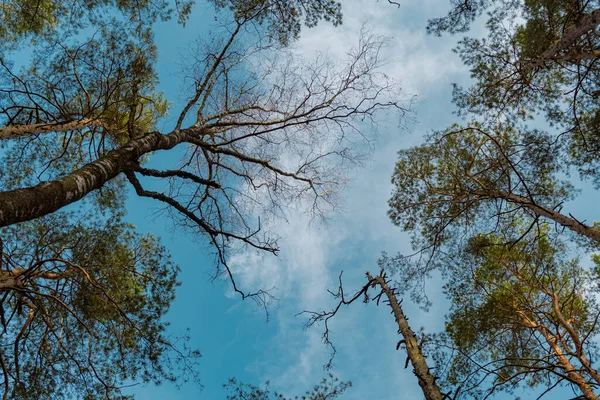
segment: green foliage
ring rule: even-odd
[[[289,44],[290,40],[298,39],[302,23],[308,27],[315,27],[321,19],[332,23],[336,26],[342,23],[341,2],[334,0],[210,0],[218,7],[226,7],[232,10],[238,18],[243,17],[256,16],[255,19],[261,23],[267,23],[268,29],[272,36],[282,44]]]
[[[19,47],[26,39],[34,41],[68,31],[74,32],[92,26],[102,26],[112,23],[117,16],[138,33],[148,29],[156,20],[168,20],[175,15],[181,24],[185,25],[191,14],[195,0],[163,0],[155,1],[107,0],[75,1],[68,3],[50,0],[14,0],[4,3],[0,10],[0,35],[4,47],[12,48]],[[342,22],[341,4],[337,0],[296,0],[292,1],[274,0],[211,0],[217,7],[230,9],[239,17],[252,17],[261,22],[266,22],[274,38],[286,44],[298,37],[302,24],[311,27],[316,25],[321,19],[337,25]]]
[[[41,135],[32,140],[28,137],[1,144],[6,147],[0,157],[0,170],[5,171],[0,178],[5,189],[20,187],[37,183],[40,178],[47,180],[57,178],[96,159],[110,150],[123,146],[133,138],[154,130],[158,121],[167,114],[169,104],[162,94],[155,90],[157,79],[153,66],[156,59],[156,48],[149,38],[142,40],[128,37],[125,30],[108,28],[99,33],[98,37],[84,42],[75,41],[57,46],[53,44],[39,47],[31,66],[17,74],[8,65],[0,71],[0,78],[4,91],[0,94],[1,114],[4,125],[15,125],[95,120],[98,124],[51,135]],[[110,184],[105,190],[105,204],[111,196]],[[120,186],[117,180],[112,186]]]
[[[46,30],[50,30],[55,28],[58,22],[58,12],[57,7],[61,6],[52,1],[23,0],[19,1],[5,2],[1,9],[0,37],[4,40],[15,40],[20,37],[30,35],[38,35],[42,33]]]
[[[548,27],[544,20],[534,18],[527,21],[526,26],[518,27],[515,36],[516,41],[521,50],[521,56],[529,58],[534,58],[542,53],[544,49],[549,48],[552,43],[556,40],[555,34]]]
[[[538,130],[524,131],[508,123],[488,124],[473,122],[466,126],[455,125],[426,137],[425,144],[400,151],[392,178],[393,189],[389,202],[388,214],[392,222],[411,234],[414,256],[384,256],[380,263],[388,270],[397,273],[399,280],[415,301],[425,307],[430,304],[423,288],[432,271],[445,271],[444,255],[466,246],[468,238],[478,233],[488,234],[510,229],[519,221],[534,224],[540,217],[532,206],[553,210],[576,194],[569,182],[559,178],[562,166],[554,140]]]
[[[441,271],[451,306],[445,333],[431,337],[433,352],[444,380],[442,387],[457,389],[455,395],[479,399],[503,390],[511,392],[520,385],[549,389],[566,383],[581,393],[596,388],[600,379],[592,363],[597,359],[596,324],[600,309],[597,303],[599,257],[592,256],[594,267],[589,269],[576,258],[597,247],[597,224],[590,227],[561,209],[575,196],[573,170],[600,185],[599,80],[598,24],[600,2],[572,0],[451,0],[452,9],[447,16],[429,21],[428,31],[435,34],[465,32],[480,15],[488,16],[484,37],[463,39],[455,50],[470,69],[473,83],[469,88],[454,87],[453,99],[459,108],[459,115],[473,121],[466,126],[455,125],[427,137],[424,145],[401,151],[392,180],[394,187],[388,212],[393,222],[413,234],[414,257],[383,257],[381,265],[398,273],[400,284],[413,290],[414,298],[427,306],[424,283],[433,270]],[[584,233],[574,227],[584,227],[594,234]],[[559,224],[571,230],[570,234],[557,228]],[[544,130],[529,128],[543,124]],[[545,218],[558,224],[546,225]]]
[[[574,365],[582,365],[576,355],[575,342],[584,338],[589,341],[595,334],[595,320],[600,310],[590,290],[593,278],[579,263],[578,259],[569,259],[565,246],[549,235],[549,226],[541,226],[541,231],[526,233],[523,239],[514,244],[514,238],[523,234],[524,227],[516,226],[511,237],[478,234],[472,237],[458,258],[448,258],[448,282],[443,288],[451,304],[446,326],[449,342],[445,345],[454,349],[446,384],[473,388],[478,380],[485,381],[489,385],[476,388],[468,396],[474,399],[496,390],[511,391],[520,385],[549,387],[560,382],[569,369],[562,366],[553,344],[557,342]],[[597,347],[588,341],[584,350],[586,357],[592,361],[597,354]],[[567,325],[574,329],[575,336],[565,330]]]
[[[561,204],[573,196],[574,190],[568,182],[558,178],[563,166],[557,142],[546,133],[505,122],[501,123],[474,122],[465,127],[456,125],[427,137],[425,144],[401,151],[392,179],[394,189],[390,202],[389,215],[394,223],[411,232],[416,256],[383,258],[382,267],[395,273],[402,287],[411,291],[412,298],[426,308],[429,304],[424,290],[425,282],[434,270],[440,271],[447,283],[443,288],[451,303],[445,334],[430,337],[430,345],[438,366],[448,366],[439,376],[444,379],[441,388],[455,388],[465,397],[478,399],[498,391],[512,391],[522,385],[530,387],[555,387],[572,368],[594,368],[585,364],[597,355],[597,348],[590,340],[595,334],[595,322],[600,310],[594,299],[597,288],[594,276],[580,265],[577,259],[568,257],[574,249],[566,245],[568,236],[563,232],[557,233],[541,222],[546,210],[560,210]],[[596,244],[575,238],[582,249],[595,249]],[[596,377],[593,373],[582,373],[584,382]],[[561,341],[562,350],[557,350],[552,343]],[[584,390],[583,384],[574,384],[575,390]],[[561,351],[568,355],[564,362]]]
[[[455,86],[454,101],[459,107],[462,115],[525,121],[536,118],[541,114],[547,123],[558,128],[557,142],[562,144],[561,152],[565,163],[578,169],[582,177],[592,179],[596,185],[600,184],[598,169],[599,152],[598,117],[600,88],[598,84],[600,71],[597,61],[600,56],[598,37],[594,32],[600,9],[600,1],[583,2],[578,0],[470,1],[456,2],[448,16],[430,22],[430,30],[436,33],[466,31],[473,20],[487,10],[489,17],[487,23],[487,34],[485,38],[466,38],[461,41],[456,51],[470,69],[475,83],[467,89]]]
[[[394,187],[390,201],[388,214],[395,224],[423,239],[430,245],[440,245],[459,231],[467,231],[475,229],[495,229],[499,223],[511,223],[514,218],[528,218],[529,210],[511,206],[508,201],[503,204],[499,193],[508,193],[533,200],[537,204],[552,208],[572,196],[572,189],[568,183],[557,179],[556,174],[560,169],[560,161],[554,157],[553,143],[537,130],[521,134],[509,124],[499,124],[487,127],[475,122],[466,127],[455,126],[429,136],[423,145],[400,151],[392,179]],[[515,212],[504,212],[512,208]]]
[[[464,2],[480,7],[438,22],[437,29],[453,31],[466,30],[469,23],[487,7],[492,7],[488,22],[487,39],[464,39],[457,50],[470,69],[476,84],[467,90],[455,86],[454,97],[461,114],[475,120],[466,126],[455,125],[427,137],[424,145],[401,151],[392,180],[394,188],[389,204],[391,221],[412,233],[415,257],[383,257],[382,266],[397,273],[400,282],[421,305],[429,306],[423,286],[433,270],[438,270],[446,280],[444,291],[451,303],[445,333],[431,337],[429,346],[439,368],[446,367],[439,375],[445,389],[455,388],[457,396],[478,399],[500,391],[512,392],[519,386],[551,388],[563,384],[564,375],[576,391],[584,392],[599,381],[591,362],[599,355],[595,342],[595,322],[600,310],[594,299],[597,294],[597,272],[586,270],[572,254],[596,248],[596,244],[561,232],[554,232],[541,221],[549,217],[565,226],[570,226],[549,214],[562,212],[563,204],[576,194],[567,175],[575,165],[583,175],[597,179],[597,99],[590,95],[598,83],[587,79],[598,74],[593,59],[581,54],[591,50],[575,38],[573,43],[549,55],[573,22],[594,9],[590,2],[588,10],[577,9],[574,2],[536,1],[523,2],[493,2]],[[562,129],[560,136],[527,126],[542,111],[549,123]],[[567,245],[570,238],[581,247],[576,249]],[[571,218],[571,227],[583,223]]]
[[[581,14],[581,9],[580,2],[576,0],[526,0],[523,11],[526,21],[524,25],[518,27],[515,34],[518,44],[521,49],[521,57],[530,58],[534,58],[538,57],[546,50],[560,39],[565,26],[576,24],[577,16]]]
[[[184,341],[183,348],[176,348],[166,331],[168,325],[163,318],[175,296],[178,268],[173,265],[165,248],[152,235],[140,236],[117,215],[103,222],[99,219],[76,220],[74,215],[56,214],[50,217],[2,229],[4,253],[0,283],[12,275],[18,277],[11,291],[4,287],[1,314],[4,331],[1,335],[0,346],[5,384],[14,396],[24,399],[102,398],[119,396],[121,385],[132,380],[155,383],[196,379],[194,367],[199,353],[187,348]]]
[[[3,267],[36,271],[32,276],[22,275],[19,292],[4,289],[3,304],[7,327],[2,339],[2,350],[7,374],[4,379],[10,393],[19,398],[111,398],[120,396],[120,386],[131,381],[153,382],[197,380],[195,366],[199,352],[187,348],[184,340],[180,349],[171,344],[178,340],[169,336],[163,317],[174,298],[178,268],[172,264],[168,254],[155,237],[138,235],[122,218],[125,190],[122,179],[115,179],[81,203],[77,213],[60,214],[5,229],[2,233],[6,256]],[[150,131],[167,110],[167,102],[153,89],[157,81],[153,68],[156,52],[150,37],[128,37],[127,30],[107,26],[91,39],[83,42],[67,41],[60,46],[39,44],[31,67],[16,75],[7,64],[3,70],[3,114],[5,125],[47,123],[89,119],[100,120],[101,124],[57,134],[11,141],[2,153],[0,182],[4,190],[36,184],[41,180],[57,178],[88,163],[110,150],[122,146],[135,136]],[[60,278],[47,279],[34,274],[43,271],[58,274]],[[19,333],[27,323],[27,336],[19,339]],[[30,323],[27,309],[35,311]],[[25,293],[22,300],[16,293]]]
[[[3,41],[2,46],[10,48],[20,47],[24,42],[35,41],[67,31],[76,31],[93,26],[101,26],[113,22],[116,16],[122,16],[125,22],[129,24],[139,31],[144,30],[158,19],[166,20],[176,14],[180,23],[184,23],[189,17],[194,1],[184,0],[176,0],[172,3],[166,0],[152,1],[144,0],[140,1],[122,0],[93,0],[64,2],[49,0],[14,0],[5,2],[0,9],[0,37]]]
[[[430,20],[427,27],[427,32],[440,36],[443,32],[448,32],[453,34],[467,31],[470,27],[471,23],[484,12],[487,8],[496,3],[501,3],[497,0],[451,0],[451,10],[447,16],[435,18]]]

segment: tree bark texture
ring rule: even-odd
[[[444,397],[440,389],[435,382],[435,378],[431,373],[415,334],[410,327],[396,296],[382,276],[373,277],[370,273],[367,273],[369,279],[379,285],[387,297],[391,308],[395,317],[399,330],[405,341],[405,345],[408,357],[412,365],[419,384],[425,396],[426,400],[443,400]]]
[[[167,150],[185,141],[187,135],[182,131],[177,130],[165,135],[155,132],[151,132],[146,135],[131,141],[126,145],[113,151],[58,180],[42,183],[30,188],[23,188],[0,193],[0,227],[34,219],[44,216],[79,200],[91,192],[100,188],[109,181],[127,169],[131,164],[136,162],[143,155],[158,150]]]

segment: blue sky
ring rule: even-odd
[[[204,386],[202,390],[190,384],[178,389],[170,385],[139,387],[130,390],[140,399],[216,399],[225,397],[221,386],[230,377],[257,384],[270,379],[273,388],[288,394],[300,394],[326,374],[322,369],[330,354],[321,339],[322,327],[303,330],[306,318],[295,314],[304,310],[329,309],[333,303],[326,289],[336,289],[338,275],[343,269],[346,288],[357,288],[363,284],[365,271],[377,272],[376,262],[383,250],[393,254],[409,250],[408,237],[390,223],[386,215],[388,197],[391,191],[390,178],[398,150],[419,143],[423,134],[433,129],[441,129],[455,121],[450,96],[452,82],[468,83],[468,72],[452,50],[457,37],[432,37],[424,34],[427,18],[442,15],[448,8],[448,0],[403,1],[400,9],[381,0],[344,0],[344,24],[336,28],[323,24],[313,29],[304,29],[300,41],[294,44],[296,51],[309,55],[317,51],[326,51],[333,57],[342,57],[356,42],[362,26],[391,39],[383,52],[389,61],[384,68],[387,74],[401,81],[406,97],[418,95],[413,124],[407,129],[400,129],[396,121],[382,121],[372,153],[364,168],[349,171],[349,184],[343,192],[342,201],[325,222],[312,221],[304,214],[289,209],[286,220],[274,221],[272,228],[281,236],[279,257],[250,251],[238,254],[231,261],[240,284],[247,290],[276,287],[274,294],[279,300],[270,306],[271,320],[250,301],[242,301],[232,294],[226,281],[212,281],[210,276],[214,271],[212,251],[206,243],[177,230],[165,215],[157,215],[157,203],[129,196],[129,219],[142,231],[150,231],[161,237],[182,269],[177,297],[168,316],[174,335],[189,328],[192,346],[201,350],[200,373]],[[404,369],[405,354],[394,351],[398,338],[393,320],[386,307],[357,303],[342,311],[331,324],[332,336],[338,350],[333,373],[343,380],[352,380],[354,385],[343,399],[421,399],[420,390],[410,369]],[[158,44],[160,88],[173,103],[173,115],[181,108],[182,55],[195,39],[208,37],[207,33],[216,26],[212,6],[201,3],[196,6],[186,29],[173,22],[157,24],[156,39]],[[440,329],[443,324],[444,302],[438,295],[434,284],[427,289],[435,304],[429,313],[424,313],[406,301],[405,306],[413,328]],[[591,215],[593,197],[579,199],[578,208]],[[156,157],[152,163],[167,163],[173,159]]]

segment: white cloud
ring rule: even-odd
[[[357,40],[358,35],[363,26],[374,34],[388,38],[384,56],[390,62],[383,71],[401,82],[406,92],[416,94],[422,94],[434,91],[442,84],[450,83],[449,78],[463,71],[462,65],[457,55],[452,52],[453,46],[449,40],[428,36],[425,29],[428,16],[440,14],[440,1],[407,2],[398,8],[384,2],[369,4],[363,0],[346,0],[343,5],[344,15],[344,24],[338,28],[323,23],[315,29],[305,29],[297,46],[300,51],[306,54],[317,50],[322,51],[327,50],[330,55],[341,58]],[[423,12],[435,8],[439,11]]]
[[[277,332],[272,345],[285,357],[265,355],[258,363],[263,374],[259,379],[270,379],[276,388],[296,392],[319,380],[323,374],[322,365],[327,361],[328,353],[321,340],[322,328],[303,331],[299,329],[305,319],[294,316],[298,311],[326,309],[333,304],[327,289],[336,289],[338,274],[343,269],[347,289],[358,288],[364,281],[364,271],[378,272],[376,262],[382,249],[393,253],[409,249],[408,237],[390,223],[386,215],[388,198],[391,189],[390,178],[398,149],[419,143],[422,135],[399,132],[392,123],[383,126],[368,166],[351,172],[351,181],[344,194],[345,200],[340,210],[323,226],[298,213],[289,214],[287,222],[281,221],[273,228],[281,237],[281,252],[279,257],[249,251],[236,256],[231,261],[239,282],[246,288],[264,288],[277,287],[275,294],[280,303],[273,316],[277,324]],[[442,101],[439,96],[447,96],[449,84],[459,76],[460,64],[455,54],[450,51],[453,45],[446,40],[425,36],[425,17],[418,15],[420,23],[406,20],[407,16],[416,16],[414,8],[402,6],[399,10],[385,2],[366,5],[364,1],[350,0],[344,2],[344,25],[336,28],[323,24],[316,29],[305,30],[297,47],[297,52],[327,51],[331,57],[342,58],[356,41],[363,24],[375,34],[391,37],[384,55],[390,62],[385,67],[385,73],[401,82],[405,92],[417,95],[427,103],[420,112],[436,112],[436,115],[421,115],[420,133],[451,117],[439,110],[427,105]],[[333,337],[338,348],[336,373],[343,379],[355,379],[355,387],[346,398],[363,398],[367,394],[381,399],[396,398],[399,392],[418,388],[410,369],[403,370],[405,356],[392,350],[398,339],[393,319],[385,306],[357,304],[341,312],[333,323]],[[439,314],[422,314],[415,308],[409,306],[407,311],[416,330],[422,325],[439,326]],[[418,7],[431,7],[432,1],[419,2]]]

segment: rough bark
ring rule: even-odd
[[[504,199],[509,202],[523,206],[530,210],[537,215],[548,218],[565,227],[581,235],[588,237],[596,242],[600,243],[600,231],[577,220],[550,209],[538,205],[530,199],[507,192],[497,191],[482,191],[477,193],[478,194],[490,198]]]
[[[187,135],[182,131],[174,131],[166,135],[154,132],[133,140],[126,145],[109,153],[62,178],[54,181],[44,182],[34,187],[18,189],[0,193],[0,227],[38,218],[58,210],[81,199],[91,192],[100,188],[109,181],[126,170],[130,164],[135,162],[143,155],[158,150],[167,150],[185,141]]]
[[[3,292],[10,289],[18,289],[22,287],[22,282],[18,277],[10,276],[3,276],[0,280],[0,292]]]
[[[21,125],[8,126],[0,128],[0,140],[14,139],[15,138],[42,134],[54,132],[66,132],[93,126],[96,127],[102,126],[102,122],[97,119],[82,119],[82,120],[63,123],[44,123]]]
[[[426,400],[443,400],[444,396],[435,382],[435,377],[431,374],[425,358],[423,354],[416,335],[412,330],[409,325],[398,300],[394,293],[390,288],[385,279],[381,275],[374,277],[369,273],[367,273],[369,280],[373,281],[381,287],[388,299],[397,323],[399,330],[405,341],[405,345],[408,357],[412,365],[419,384],[424,394]]]

